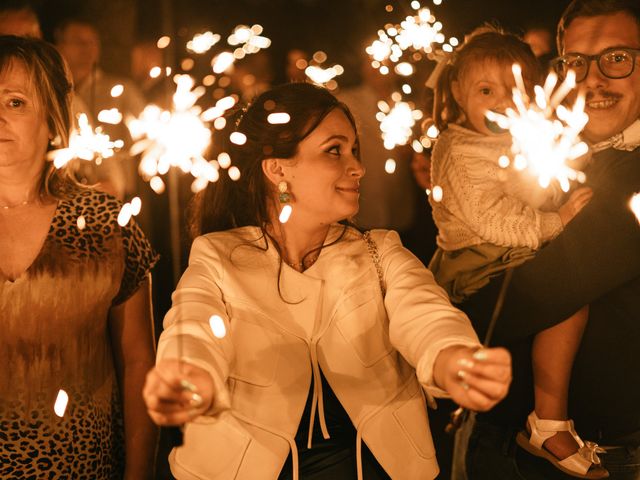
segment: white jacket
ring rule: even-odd
[[[278,286],[279,256],[271,243],[268,249],[258,227],[246,227],[199,237],[193,244],[189,265],[172,297],[173,305],[166,317],[157,359],[176,358],[181,350],[185,360],[209,370],[218,391],[211,411],[185,426],[184,445],[173,450],[170,456],[171,470],[178,479],[276,479],[291,449],[293,453],[294,478],[297,474],[297,452],[294,440],[313,377],[314,381],[314,402],[321,426],[326,435],[319,368],[325,376],[356,428],[358,453],[363,439],[384,469],[393,479],[433,479],[438,472],[421,383],[429,395],[446,395],[433,385],[432,368],[439,351],[451,345],[480,345],[467,317],[451,305],[445,292],[437,286],[430,272],[402,245],[396,232],[379,230],[371,232],[379,251],[387,291],[384,302],[375,266],[360,233],[350,227],[336,244],[324,247],[317,261],[302,274],[282,263],[279,295]],[[208,320],[215,314],[223,319],[227,333],[223,339],[214,337]],[[337,239],[344,227],[333,225],[325,244]],[[358,471],[361,478],[361,462],[358,454]],[[317,414],[312,408],[312,424]]]

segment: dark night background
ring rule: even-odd
[[[166,33],[181,40],[173,45],[182,45],[196,33],[209,30],[226,37],[237,24],[262,24],[265,35],[273,41],[269,50],[276,75],[280,74],[286,51],[295,47],[309,51],[324,50],[329,56],[329,60],[348,66],[355,56],[363,55],[363,47],[385,23],[397,23],[412,11],[409,0],[114,0],[41,0],[35,4],[42,20],[45,36],[50,39],[54,25],[65,17],[76,15],[89,16],[97,25],[103,39],[103,65],[115,73],[127,74],[129,69],[128,51],[133,43],[140,40],[155,39]],[[530,25],[545,25],[552,29],[569,0],[538,0],[527,5],[509,0],[443,0],[441,5],[435,6],[429,1],[420,2],[431,9],[444,26],[444,35],[460,37],[485,21],[496,21],[507,29],[520,33]],[[388,4],[394,5],[394,11],[388,14],[384,7]],[[276,77],[276,81],[285,79]]]

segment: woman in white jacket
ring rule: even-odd
[[[224,137],[238,131],[221,145],[242,172],[239,182],[230,180],[225,172],[201,194],[196,224],[199,236],[193,243],[189,265],[174,294],[159,345],[157,365],[150,373],[143,393],[151,416],[158,425],[184,425],[184,443],[170,454],[171,471],[179,479],[197,479],[356,478],[433,479],[438,473],[426,412],[426,402],[433,403],[433,396],[450,395],[457,403],[475,410],[488,410],[506,395],[511,376],[510,358],[505,349],[482,349],[466,316],[451,305],[444,291],[436,285],[430,272],[402,246],[396,232],[377,230],[365,235],[346,223],[358,211],[359,183],[365,171],[360,162],[356,127],[348,108],[325,90],[308,84],[288,84],[264,93],[247,109],[230,113]]]

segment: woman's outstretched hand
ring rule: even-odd
[[[155,423],[161,426],[174,426],[184,424],[209,410],[212,404],[214,387],[213,380],[207,371],[197,366],[174,359],[167,359],[159,362],[153,369],[148,372],[143,390],[143,396],[149,415]]]
[[[490,348],[474,349],[467,347],[455,346],[444,349],[437,357],[434,367],[434,378],[437,385],[447,391],[455,402],[461,406],[476,411],[486,411],[491,409],[507,395],[512,376],[511,361],[510,353],[505,348]]]

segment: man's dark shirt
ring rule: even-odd
[[[512,351],[514,376],[509,396],[491,412],[483,415],[484,419],[495,424],[520,429],[524,426],[526,416],[533,408],[533,397],[530,348],[532,339],[535,334],[566,319],[585,305],[590,306],[588,323],[575,361],[570,388],[569,415],[576,421],[576,429],[583,438],[605,444],[627,444],[640,445],[640,225],[630,209],[631,196],[640,191],[640,147],[631,152],[609,149],[595,154],[587,171],[587,184],[595,191],[592,200],[567,226],[563,232],[531,260],[515,270],[501,315],[496,325],[492,345],[505,345]],[[499,277],[461,306],[467,313],[483,338],[503,277]]]

